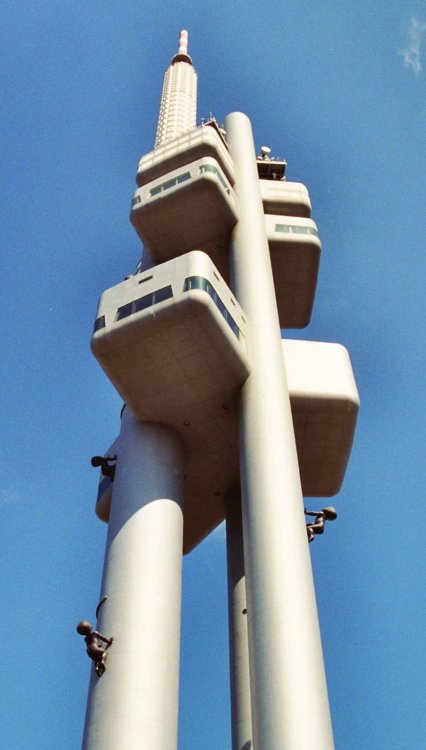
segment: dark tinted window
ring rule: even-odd
[[[105,317],[106,316],[102,315],[95,320],[94,327],[94,332],[95,332],[105,327]]]
[[[122,319],[132,314],[132,308],[133,304],[134,303],[130,302],[118,308],[116,316],[117,321]]]
[[[185,281],[184,287],[184,291],[187,291],[191,289],[201,289],[205,290],[206,282],[205,278],[199,277],[188,277]]]
[[[132,312],[137,312],[145,309],[153,305],[153,295],[149,294],[134,301],[133,305],[134,305]]]
[[[172,287],[169,285],[159,290],[155,291],[153,296],[154,296],[153,304],[155,304],[165,300],[172,297],[173,295],[172,291]]]
[[[172,187],[176,184],[176,178],[174,178],[164,182],[161,186],[163,190],[166,190]]]
[[[191,177],[190,173],[188,172],[182,174],[177,177],[177,182],[180,183],[189,180]]]

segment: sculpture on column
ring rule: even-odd
[[[77,626],[76,630],[80,635],[85,636],[86,650],[87,654],[94,663],[95,670],[98,677],[101,677],[106,668],[105,663],[108,647],[109,648],[113,642],[113,638],[108,638],[94,629],[90,622],[83,620],[82,619]]]
[[[308,542],[311,543],[314,539],[314,535],[324,534],[325,522],[336,520],[337,516],[337,513],[333,506],[323,508],[320,512],[304,510],[306,516],[312,516],[316,519],[306,526],[307,530]]]

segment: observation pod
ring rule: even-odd
[[[315,295],[321,249],[321,244],[315,222],[308,218],[302,218],[291,216],[276,216],[266,215],[265,220],[280,324],[281,328],[302,328],[308,324],[311,316]]]
[[[208,256],[200,251],[194,251],[130,278],[116,286],[105,291],[101,297],[91,345],[93,353],[137,419],[174,425],[175,417],[195,405],[215,397],[222,398],[244,382],[251,370],[246,349],[246,320],[240,307]]]
[[[343,482],[352,447],[360,401],[348,352],[341,344],[286,339],[282,341],[286,370],[301,478],[303,496],[329,497],[338,493]]]
[[[233,165],[222,133],[215,120],[211,120],[198,127],[194,128],[156,148],[142,157],[139,162],[136,177],[137,186],[141,187],[154,180],[163,176],[169,172],[183,167],[188,163],[204,157],[212,157],[218,162],[227,179],[232,186],[235,182]]]
[[[186,164],[148,183],[136,191],[133,198],[130,219],[140,238],[148,248],[155,262],[162,262],[197,248],[205,249],[214,260],[216,254],[222,253],[228,242],[230,233],[238,218],[234,192],[219,162],[210,156]]]
[[[306,217],[307,219],[311,214],[311,204],[307,188],[301,183],[292,182],[269,179],[260,179],[259,182],[263,206],[265,214]]]

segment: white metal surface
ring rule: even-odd
[[[121,434],[116,446],[117,460],[100,599],[107,597],[99,612],[97,630],[114,639],[108,651],[105,673],[99,679],[92,670],[83,743],[83,750],[139,750],[145,747],[151,750],[177,750],[177,725],[181,596],[183,447],[180,438],[166,426],[137,423],[127,408],[123,414]]]
[[[249,351],[252,357],[252,374],[242,388],[240,426],[240,454],[250,667],[254,748],[261,750],[325,750],[331,750],[333,743],[320,636],[303,508],[303,501],[289,399],[282,353],[279,324],[250,122],[244,114],[234,113],[224,118],[230,152],[235,168],[235,190],[239,206],[240,219],[232,234],[231,249],[233,288],[250,321]]]
[[[231,705],[232,731],[232,750],[251,750],[253,738],[252,729],[248,640],[246,591],[244,568],[244,556],[241,511],[241,503],[239,494],[235,494],[228,498],[226,513],[227,567],[228,581],[228,611]]]

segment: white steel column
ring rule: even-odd
[[[182,534],[183,530],[182,501],[183,450],[180,438],[166,426],[138,423],[127,407],[124,412],[117,452],[117,460],[106,548],[101,598],[107,597],[99,612],[97,630],[114,640],[107,654],[105,673],[99,678],[92,672],[82,750],[149,750],[177,750],[178,689],[181,599]]]
[[[242,113],[232,113],[225,118],[225,127],[236,176],[235,191],[237,195],[240,219],[233,232],[231,247],[231,268],[235,295],[248,317],[253,371],[242,389],[240,423],[240,453],[245,564],[247,597],[254,750],[332,750],[333,742],[312,573],[304,519],[302,496],[288,391],[285,373],[274,287],[250,122]]]
[[[244,568],[244,554],[241,515],[241,504],[239,496],[235,496],[228,502],[226,517],[227,562],[228,584],[228,610],[229,632],[230,667],[231,707],[232,731],[232,750],[252,750],[252,728],[248,642],[246,591]]]

